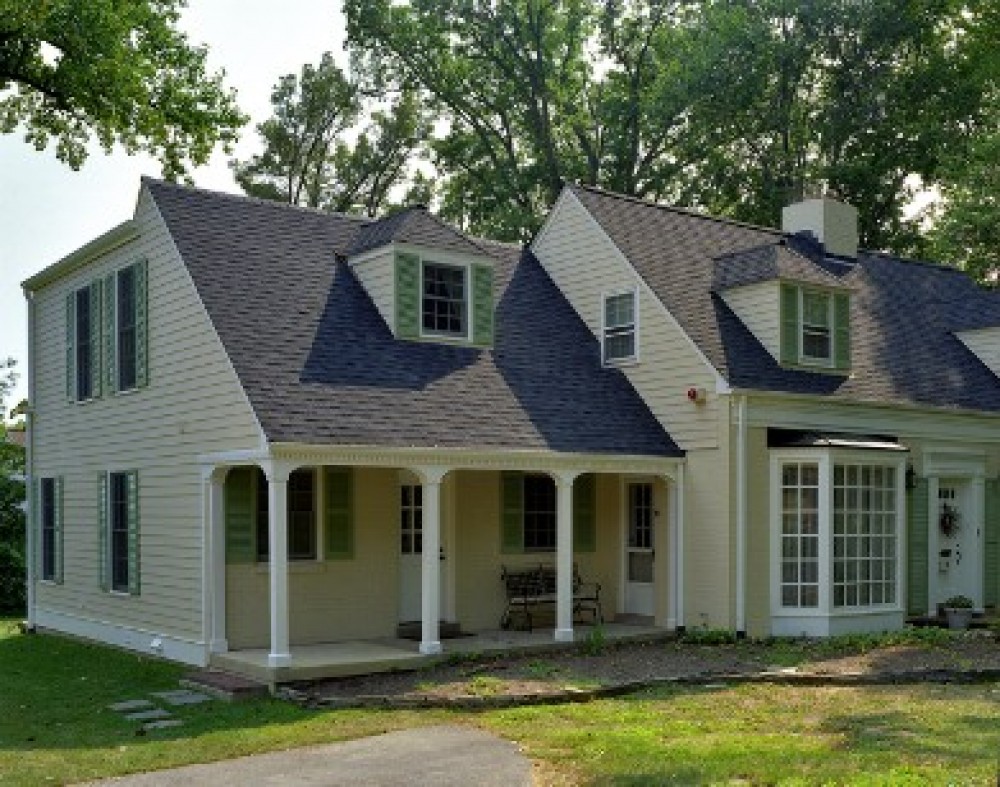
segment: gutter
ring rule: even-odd
[[[735,572],[736,596],[735,625],[737,638],[745,638],[746,634],[746,542],[747,518],[747,398],[744,394],[736,398],[737,415],[736,456],[736,561]]]

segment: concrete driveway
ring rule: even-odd
[[[258,785],[376,785],[388,787],[407,785],[431,785],[443,787],[475,785],[503,787],[531,784],[531,765],[515,745],[483,731],[460,726],[435,726],[394,732],[352,741],[244,757],[237,759],[141,774],[91,783],[121,787],[157,787],[175,785],[216,787]]]

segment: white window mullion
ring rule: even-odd
[[[829,453],[823,453],[819,459],[819,611],[828,615],[832,609],[832,576],[833,502],[832,463]]]

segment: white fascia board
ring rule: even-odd
[[[566,202],[573,201],[584,213],[595,229],[605,236],[614,250],[617,258],[632,273],[638,285],[659,307],[668,320],[677,330],[709,371],[715,380],[716,394],[727,394],[731,392],[729,384],[707,357],[637,270],[626,256],[591,213],[568,187],[565,187],[542,229],[531,245],[533,251],[548,229],[557,218],[557,213]]]
[[[25,293],[37,291],[52,282],[64,277],[100,256],[104,255],[139,237],[139,228],[133,219],[129,219],[45,268],[22,282],[21,286]]]

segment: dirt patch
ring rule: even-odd
[[[838,646],[822,641],[743,642],[719,645],[698,645],[681,642],[637,643],[606,647],[596,654],[577,649],[534,655],[464,657],[419,670],[321,681],[293,687],[314,698],[349,699],[368,697],[446,699],[516,695],[541,697],[562,692],[666,679],[750,674],[782,670],[803,674],[830,675],[965,672],[1000,669],[1000,643],[988,632],[970,632],[945,638],[943,642],[903,644],[875,647],[865,643]]]

